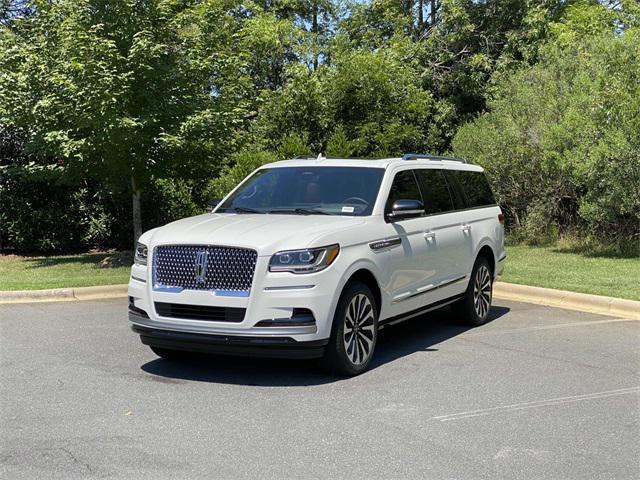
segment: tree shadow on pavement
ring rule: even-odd
[[[291,360],[281,359],[194,355],[188,359],[177,361],[157,358],[141,366],[142,371],[152,375],[169,378],[204,382],[265,387],[296,387],[326,384],[349,379],[328,373],[321,368],[317,360]],[[449,310],[436,311],[384,329],[380,332],[375,354],[369,372],[396,360],[420,351],[439,352],[435,346],[470,329],[470,327],[456,323]],[[496,320],[509,312],[509,308],[494,306],[490,313],[490,321]]]

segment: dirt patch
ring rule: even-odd
[[[119,252],[114,252],[109,254],[96,265],[100,268],[110,268],[127,267],[133,265],[134,256],[132,251],[123,251]]]

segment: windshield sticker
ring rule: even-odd
[[[343,206],[342,208],[342,212],[345,213],[353,213],[354,211],[354,207],[350,206]]]

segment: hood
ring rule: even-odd
[[[257,250],[259,255],[272,255],[275,251],[321,246],[326,244],[320,241],[326,236],[330,238],[331,234],[363,224],[363,217],[316,215],[247,214],[205,214],[180,220],[156,229],[151,236],[151,246],[166,244],[203,244],[244,247]]]

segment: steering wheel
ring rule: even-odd
[[[366,208],[369,204],[370,203],[368,201],[360,197],[357,197],[353,196],[355,197],[350,197],[342,201],[341,203],[359,203],[363,204]]]

